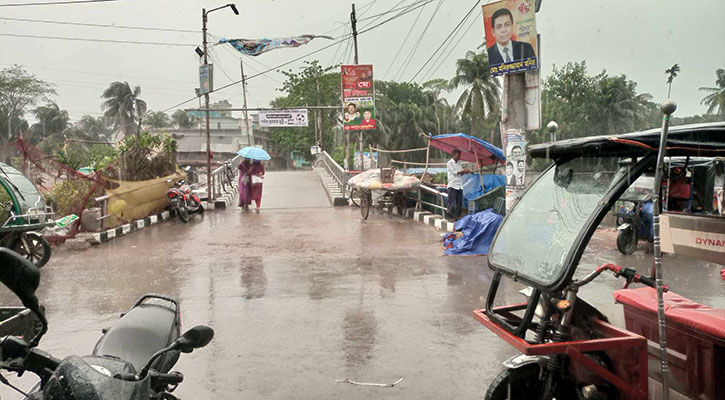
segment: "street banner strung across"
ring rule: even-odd
[[[280,48],[298,47],[308,43],[315,38],[335,39],[333,37],[321,35],[300,35],[300,36],[272,39],[268,38],[256,39],[229,39],[221,38],[217,44],[229,43],[233,47],[241,53],[251,56],[256,56],[268,51]]]
[[[491,74],[495,76],[538,69],[537,44],[537,39],[534,0],[503,0],[493,3],[483,5],[483,12],[486,43]]]
[[[376,127],[374,102],[373,65],[342,65],[341,74],[342,85],[344,125],[344,130],[374,130]]]
[[[259,111],[259,123],[261,127],[308,127],[308,109],[286,109],[284,110],[263,110]]]

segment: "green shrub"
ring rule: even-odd
[[[83,179],[74,179],[57,186],[45,196],[46,203],[51,204],[54,208],[56,215],[61,216],[77,213],[82,203],[83,198],[87,196],[94,183]],[[93,193],[86,202],[85,208],[90,207],[94,197]]]

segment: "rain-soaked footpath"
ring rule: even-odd
[[[263,209],[258,213],[234,208],[193,217],[187,225],[175,219],[81,252],[58,250],[44,269],[38,294],[47,311],[51,330],[39,346],[57,357],[90,353],[103,328],[109,326],[142,294],[151,292],[172,295],[181,302],[183,329],[206,323],[217,332],[210,346],[182,356],[176,367],[186,377],[175,394],[185,399],[479,399],[500,369],[500,363],[517,352],[473,319],[472,310],[482,308],[492,275],[484,257],[443,257],[440,232],[428,226],[384,214],[373,214],[364,222],[357,208],[331,207],[316,175],[308,172],[269,172],[265,181]],[[725,293],[718,266],[669,256],[665,258],[667,284],[683,296],[714,306],[725,307]],[[641,248],[633,256],[621,256],[616,250],[614,232],[600,229],[583,258],[577,274],[585,274],[601,263],[612,262],[648,271],[652,257]],[[622,326],[621,307],[614,304],[611,292],[622,284],[607,274],[586,287],[579,295],[602,310],[616,324]],[[390,383],[404,379],[393,388],[357,386],[335,381],[345,378],[365,382]],[[501,301],[521,302],[520,287],[506,287]],[[36,380],[29,374],[17,381],[22,389],[29,389]],[[3,305],[19,304],[5,288],[0,297]],[[0,391],[2,399],[22,398],[5,386]]]

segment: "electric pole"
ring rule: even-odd
[[[240,57],[240,65],[242,78],[243,94],[244,110],[245,125],[246,129],[245,129],[248,141],[248,146],[252,147],[252,132],[250,132],[250,129],[247,108],[246,85],[246,79],[243,68],[243,57]]]
[[[206,134],[207,156],[207,202],[211,203],[212,199],[211,190],[211,156],[210,133],[209,103],[209,94],[206,90],[204,94],[205,102],[205,116]],[[204,65],[207,69],[208,74],[207,38],[207,14],[205,9],[202,9],[203,33],[203,41]]]
[[[353,2],[352,7],[351,20],[353,36],[354,46],[354,64],[357,65],[359,64],[358,52],[357,33],[356,25],[357,21],[356,18],[355,5]],[[365,170],[364,162],[363,145],[363,130],[358,130],[359,138],[359,144],[360,160],[361,164],[360,166],[361,172]]]

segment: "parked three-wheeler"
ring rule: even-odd
[[[725,310],[702,305],[673,293],[678,290],[675,282],[669,288],[662,283],[660,238],[664,247],[687,256],[702,256],[709,261],[725,265],[725,217],[715,213],[699,215],[694,225],[699,234],[688,236],[686,227],[673,219],[660,227],[661,191],[667,180],[664,157],[722,157],[725,153],[725,123],[706,124],[675,127],[668,131],[669,114],[674,111],[674,103],[662,104],[666,119],[662,129],[615,136],[589,137],[533,146],[528,151],[534,158],[549,158],[554,162],[526,192],[505,218],[491,246],[488,262],[494,274],[484,309],[473,311],[476,319],[522,353],[504,363],[504,369],[489,386],[485,398],[490,400],[509,399],[725,399]],[[600,266],[587,275],[575,274],[584,250],[603,219],[630,186],[643,174],[653,176],[654,266],[652,271],[640,271],[602,261]],[[624,288],[614,292],[614,300],[623,305],[625,328],[615,326],[595,307],[578,297],[579,290],[607,270],[625,281]],[[503,277],[529,286],[525,303],[495,306]],[[639,288],[627,288],[631,284],[641,284]]]
[[[39,231],[54,224],[54,214],[51,208],[47,207],[40,193],[32,182],[16,169],[4,163],[0,163],[0,247],[5,247],[13,250],[26,258],[38,267],[44,266],[51,257],[51,248],[49,242]]]

